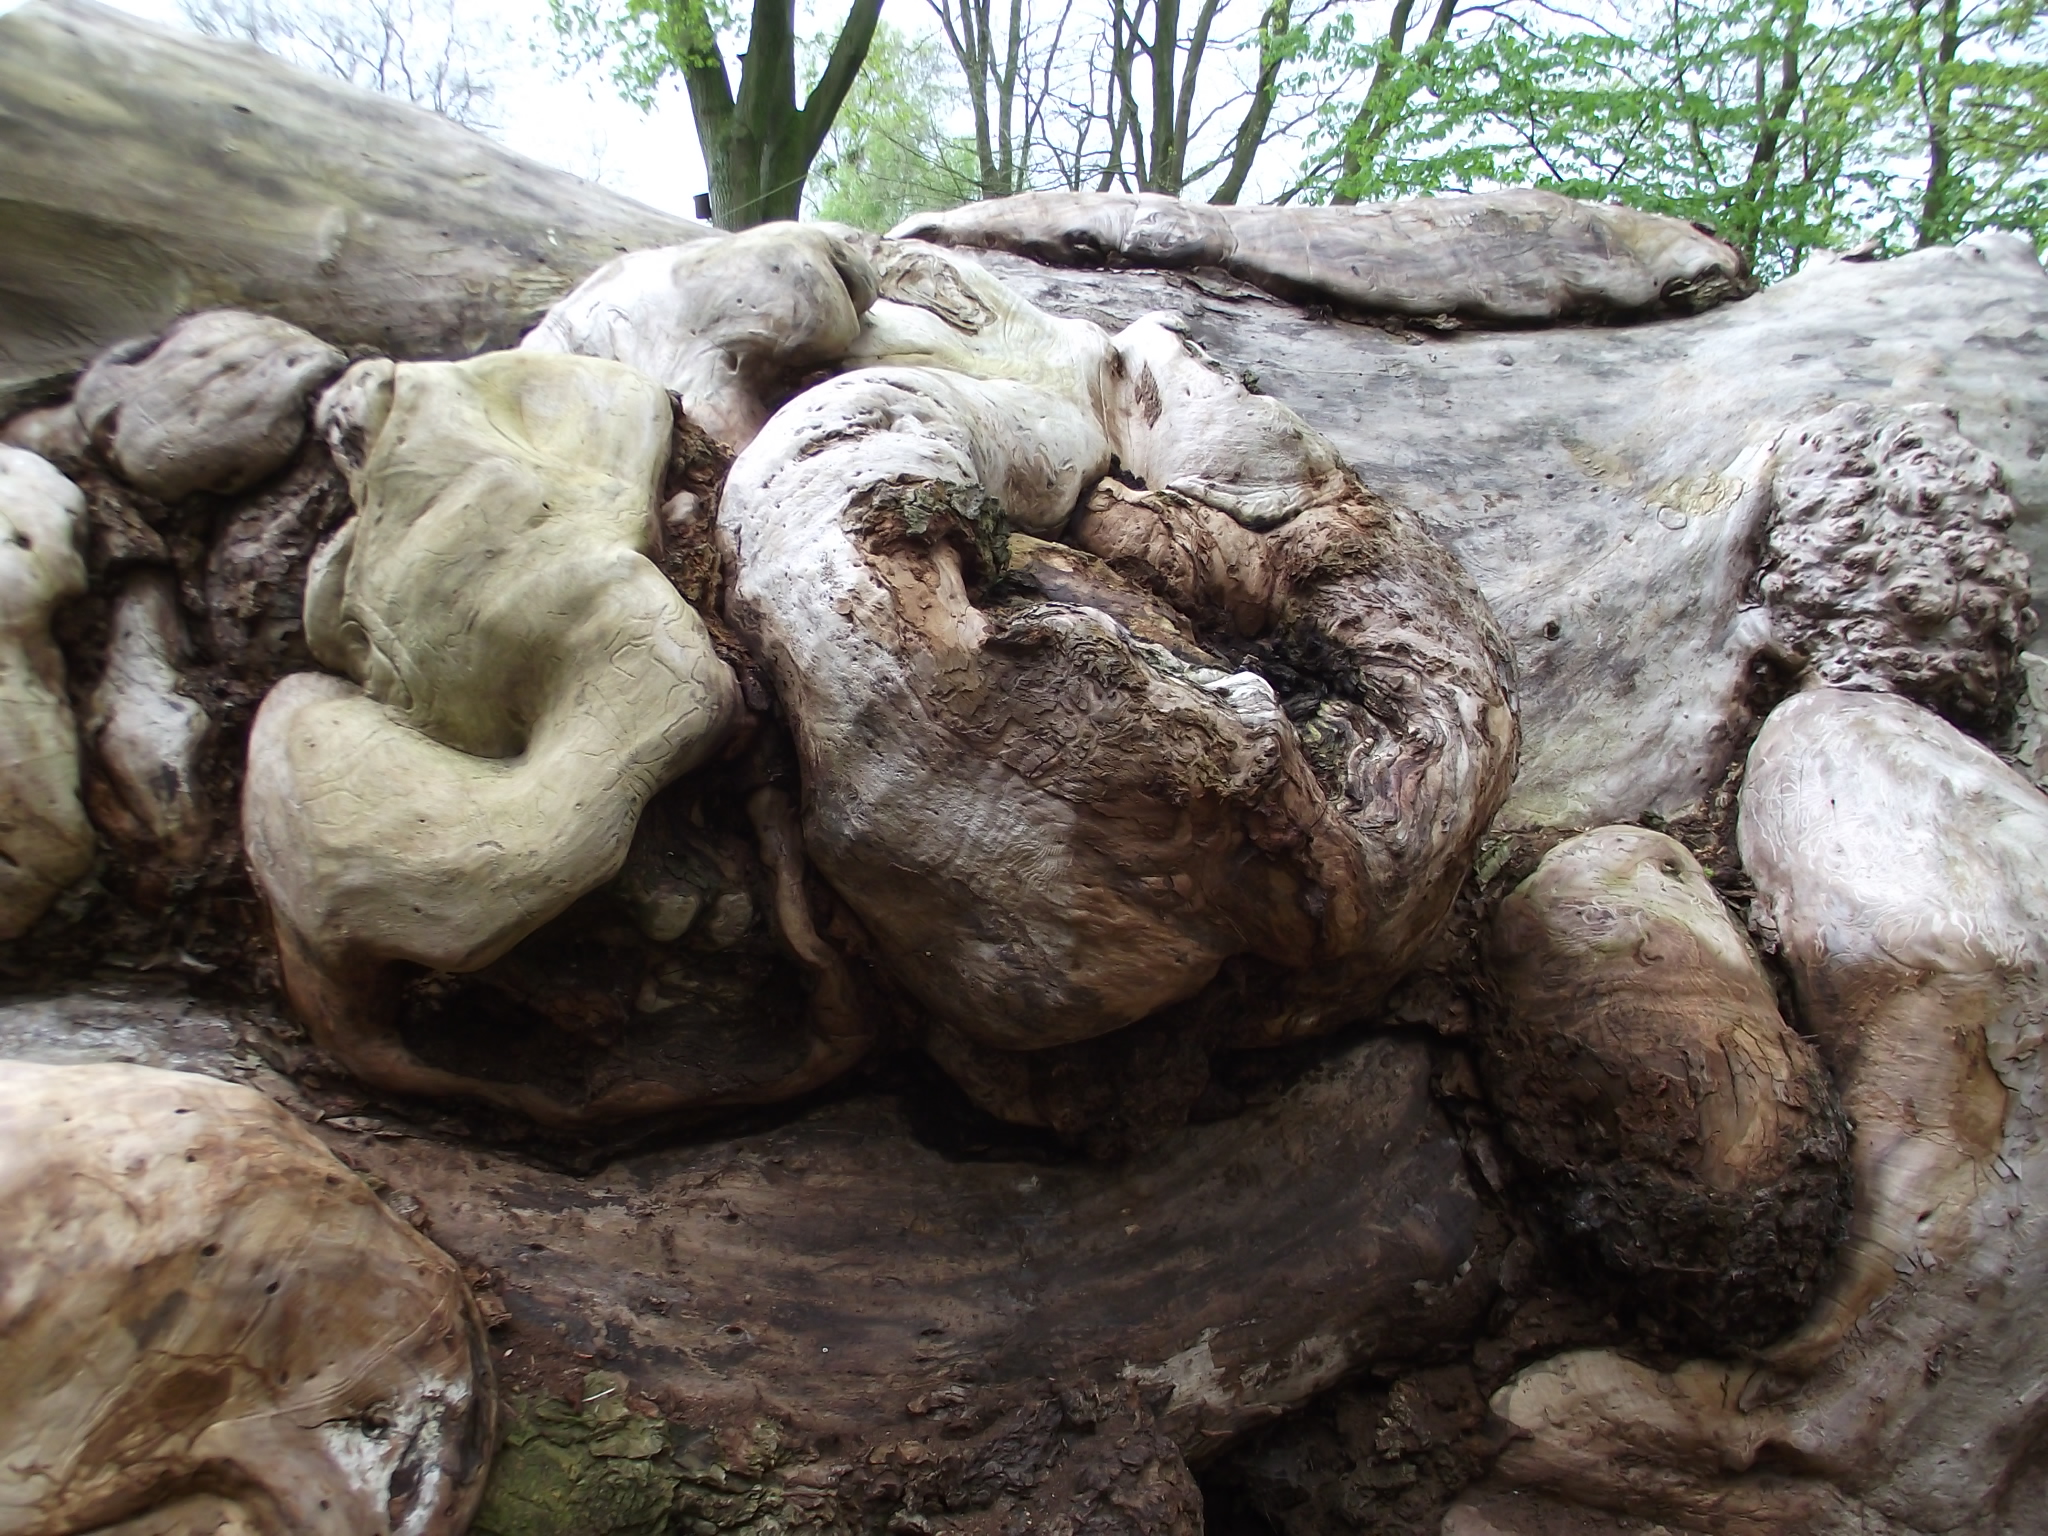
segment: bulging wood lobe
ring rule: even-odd
[[[1628,1283],[1630,1294],[1681,1342],[1710,1351],[1765,1344],[1800,1322],[1818,1294],[1846,1217],[1848,1130],[1820,1057],[1780,1016],[1770,980],[1693,856],[1673,838],[1639,828],[1611,826],[1560,843],[1501,906],[1487,947],[1501,1005],[1486,1034],[1485,1081],[1515,1149],[1539,1171],[1560,1225]]]

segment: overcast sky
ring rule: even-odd
[[[707,186],[688,105],[679,88],[672,88],[648,115],[619,99],[609,82],[596,73],[563,79],[551,50],[554,36],[545,0],[487,0],[470,8],[501,26],[510,41],[490,71],[498,92],[493,112],[500,122],[493,135],[518,153],[593,180],[656,207],[687,217],[692,215],[693,195]],[[189,31],[176,0],[102,0],[117,9],[166,26]],[[0,14],[21,1],[0,0]]]
[[[489,74],[496,87],[493,136],[523,155],[601,183],[650,205],[686,217],[693,216],[693,196],[708,185],[686,99],[679,85],[670,85],[648,114],[623,101],[600,71],[564,74],[546,0],[455,0],[457,15],[498,28],[504,43],[495,50]],[[1286,184],[1299,144],[1274,143],[1260,156],[1245,201],[1273,195]],[[101,0],[135,16],[180,30],[191,30],[176,0]],[[926,0],[887,0],[883,19],[907,32],[937,33]],[[1204,72],[1205,88],[1228,92],[1244,61],[1227,54]],[[1226,0],[1224,22],[1240,10],[1254,19],[1263,0]],[[828,0],[819,13],[818,27],[837,22],[843,0]],[[25,1],[0,0],[0,15]],[[813,10],[813,0],[799,0],[800,14]]]

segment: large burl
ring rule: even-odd
[[[1817,1295],[1847,1207],[1847,1132],[1819,1057],[1781,1018],[1770,980],[1692,855],[1671,837],[1636,827],[1608,827],[1559,844],[1502,905],[1494,922],[1488,953],[1501,1001],[1483,1056],[1488,1090],[1516,1149],[1538,1170],[1564,1228],[1628,1280],[1637,1303],[1698,1346],[1761,1345],[1797,1324]]]
[[[1237,1031],[1247,1041],[1284,1037],[1368,1012],[1442,919],[1512,773],[1516,737],[1507,649],[1482,600],[1428,535],[1366,492],[1327,443],[1278,402],[1252,396],[1168,324],[1141,322],[1114,340],[997,297],[991,279],[926,249],[880,252],[880,295],[856,357],[873,365],[808,391],[777,414],[735,462],[719,517],[734,573],[729,611],[765,661],[791,720],[805,777],[804,834],[812,858],[872,933],[891,971],[950,1030],[979,1044],[1017,1050],[1087,1040],[1195,996],[1236,955],[1272,963],[1283,976]],[[1115,455],[1156,490],[1100,481]]]
[[[608,1105],[564,1105],[538,1089],[483,1081],[422,1064],[402,1042],[393,1021],[393,961],[457,972],[481,967],[619,870],[648,797],[722,746],[739,713],[737,686],[700,619],[653,563],[655,498],[671,435],[671,406],[659,386],[615,362],[502,352],[459,364],[359,364],[322,400],[321,422],[348,470],[359,513],[315,559],[306,594],[306,634],[317,659],[345,676],[294,674],[272,690],[253,727],[242,816],[252,869],[276,919],[288,992],[322,1044],[363,1079],[397,1091],[480,1094],[552,1123],[649,1107],[641,1083],[614,1084]]]
[[[0,1075],[0,1382],[0,1530],[11,1536],[364,1536],[459,1536],[476,1506],[493,1441],[495,1397],[484,1333],[458,1267],[386,1208],[291,1117],[255,1090],[186,1074],[122,1065],[52,1067],[8,1061]]]

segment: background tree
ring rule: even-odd
[[[495,87],[489,76],[489,55],[504,42],[493,23],[457,13],[454,0],[324,0],[295,4],[266,0],[179,0],[184,17],[201,34],[250,42],[291,62],[421,106],[475,129],[494,128]]]
[[[1321,67],[1362,83],[1352,106],[1337,92],[1298,192],[1331,202],[1526,183],[1676,214],[1716,228],[1768,279],[1797,269],[1812,250],[1872,241],[1893,250],[1994,226],[2048,234],[2044,211],[2044,75],[2039,0],[1987,0],[1972,11],[1959,0],[1883,0],[1817,14],[1805,0],[1667,0],[1602,25],[1540,26],[1509,8],[1476,9],[1469,31],[1453,25],[1410,55],[1399,50],[1398,28],[1368,48],[1332,26],[1319,41]]]
[[[2040,232],[2048,229],[2048,14],[2038,0],[1997,0],[1969,6],[1959,0],[1907,0],[1880,13],[1885,56],[1899,61],[1889,77],[1894,87],[1891,146],[1901,162],[1919,161],[1915,171],[1886,180],[1879,201],[1888,216],[1885,233],[1892,245],[1948,243],[1978,227],[2004,227]]]
[[[980,144],[948,132],[948,124],[962,102],[953,67],[934,37],[911,37],[883,22],[878,29],[864,65],[814,163],[807,185],[806,212],[816,217],[883,232],[913,212],[951,207],[989,192],[988,163]]]
[[[726,64],[726,41],[720,37],[725,14],[705,0],[549,0],[558,31],[592,61],[602,62],[626,97],[646,107],[664,82],[679,77],[687,91],[707,170],[714,223],[729,230],[799,215],[808,174],[860,71],[874,36],[882,0],[853,0],[816,81],[799,103],[795,0],[753,0],[737,89]]]
[[[994,0],[927,0],[963,78],[972,115],[979,195],[984,198],[1007,196],[1028,189],[1035,153],[1042,143],[1051,76],[1073,13],[1074,0],[1063,0],[1059,14],[1048,24],[1032,20],[1026,0],[1011,0],[998,12]]]

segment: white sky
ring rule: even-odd
[[[593,72],[563,80],[550,50],[555,40],[545,0],[489,0],[478,8],[515,40],[491,75],[498,91],[493,111],[501,126],[492,135],[520,154],[605,185],[655,207],[690,218],[694,194],[707,186],[690,111],[679,86],[669,89],[648,115],[620,99],[604,76]],[[116,9],[178,30],[189,30],[175,0],[101,0]],[[904,0],[895,0],[890,10],[910,10]],[[8,0],[0,0],[0,11],[13,8]]]
[[[601,72],[589,70],[564,78],[546,0],[457,0],[458,14],[488,19],[511,40],[489,75],[498,89],[492,112],[499,124],[493,136],[520,154],[600,183],[644,203],[689,218],[694,196],[708,185],[686,99],[679,84],[668,85],[653,111],[645,114],[622,100]],[[1299,144],[1270,143],[1257,161],[1245,201],[1276,195],[1294,166]],[[883,20],[909,33],[937,33],[927,0],[886,0]],[[181,30],[189,29],[176,0],[101,0],[135,16]],[[1205,88],[1227,89],[1244,60],[1222,57],[1205,69]],[[844,0],[820,0],[818,28],[837,25]],[[1263,0],[1226,0],[1226,17],[1242,8],[1254,19]],[[0,0],[0,14],[23,2]],[[800,14],[813,10],[812,0],[799,0]]]

